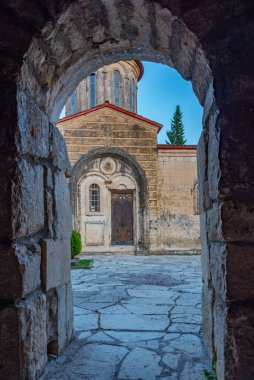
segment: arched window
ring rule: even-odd
[[[130,94],[130,108],[131,112],[134,112],[135,110],[135,83],[133,77],[131,81]]]
[[[96,77],[94,73],[90,75],[90,106],[91,108],[96,106]]]
[[[99,185],[95,184],[91,184],[89,188],[89,211],[92,212],[99,212],[100,210],[100,189]]]
[[[71,96],[71,114],[75,114],[76,112],[76,92],[74,92]]]
[[[120,75],[119,71],[114,71],[114,104],[117,106],[119,106],[120,100],[119,102],[120,90]]]

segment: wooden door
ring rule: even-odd
[[[111,215],[112,237],[112,245],[133,245],[133,191],[129,190],[111,190]]]

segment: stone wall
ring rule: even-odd
[[[157,134],[159,125],[156,126],[147,122],[128,115],[113,109],[109,106],[105,105],[104,107],[88,113],[78,115],[73,118],[62,119],[58,125],[64,137],[72,166],[76,164],[82,156],[94,149],[109,148],[118,148],[125,152],[134,158],[143,170],[148,184],[146,197],[146,218],[147,240],[143,242],[144,246],[152,250],[157,248],[157,231],[156,227],[157,219]]]
[[[66,142],[70,160],[73,166],[87,153],[94,149],[100,149],[104,147],[110,147],[119,148],[133,157],[144,171],[147,184],[147,197],[145,223],[147,230],[148,239],[146,243],[150,252],[198,251],[200,247],[199,232],[199,218],[195,209],[195,191],[194,187],[197,181],[197,169],[196,148],[167,150],[163,148],[157,149],[157,138],[158,128],[148,122],[141,122],[134,117],[124,114],[120,111],[112,109],[110,105],[105,105],[101,108],[87,113],[82,113],[70,118],[64,118],[57,124],[63,134]],[[75,196],[79,198],[81,190],[75,192]],[[81,212],[79,210],[75,218],[79,220]],[[77,224],[83,230],[83,220]],[[84,173],[80,173],[81,176],[88,171],[84,167]],[[78,208],[81,200],[77,200]]]
[[[197,167],[196,148],[188,149],[183,147],[175,148],[168,146],[162,148],[158,147],[158,180],[157,184],[158,188],[158,251],[179,251],[179,250],[196,252],[200,250],[199,216],[195,207],[196,198],[195,197],[195,186],[197,179]]]
[[[198,146],[198,173],[200,193],[201,228],[203,285],[202,304],[204,341],[212,359],[216,362],[217,373],[218,379],[251,379],[254,375],[254,367],[250,360],[253,354],[254,329],[253,290],[253,278],[254,262],[252,253],[254,221],[253,216],[253,197],[250,182],[252,155],[250,154],[254,141],[253,133],[243,132],[246,121],[249,126],[254,124],[254,114],[253,109],[248,107],[249,101],[239,103],[234,99],[234,105],[228,105],[219,111],[212,90],[208,94],[203,117],[204,129],[201,135]],[[244,111],[248,112],[248,121],[243,119]],[[238,111],[236,105],[241,106]],[[208,159],[204,153],[208,152]],[[232,99],[227,99],[230,104]]]
[[[16,156],[13,166],[11,186],[8,193],[9,197],[8,203],[12,213],[12,225],[7,229],[1,229],[0,253],[1,257],[0,274],[0,347],[5,349],[0,349],[0,379],[35,379],[40,375],[47,361],[47,353],[58,354],[72,338],[72,294],[70,280],[70,248],[71,214],[69,188],[66,179],[70,174],[70,167],[64,142],[59,130],[49,122],[47,118],[22,90],[18,90],[18,97],[19,106],[17,115],[18,123],[15,136]],[[7,225],[6,215],[1,212],[1,219],[2,225]]]

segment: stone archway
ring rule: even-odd
[[[1,377],[34,378],[40,374],[46,361],[47,343],[50,352],[59,352],[71,337],[71,302],[69,275],[61,265],[56,273],[51,273],[48,258],[52,256],[56,263],[61,263],[60,252],[68,253],[68,239],[70,228],[68,194],[65,177],[69,172],[63,140],[52,123],[56,120],[67,97],[82,78],[104,64],[131,58],[161,62],[175,68],[185,79],[192,80],[193,88],[200,102],[204,106],[203,131],[199,145],[199,183],[201,204],[202,254],[204,286],[203,293],[204,336],[211,355],[217,359],[218,379],[244,379],[253,377],[254,370],[252,361],[254,333],[253,288],[252,282],[254,265],[253,251],[253,178],[252,157],[254,138],[252,125],[254,120],[253,97],[253,1],[174,2],[159,0],[149,1],[65,0],[48,4],[35,1],[3,2],[1,17],[2,30],[1,79],[2,87],[0,145],[1,149],[0,172],[1,277],[0,296],[1,302],[0,331],[1,363]]]
[[[132,174],[137,186],[136,190],[138,193],[136,199],[138,203],[137,208],[136,217],[138,228],[138,235],[135,242],[135,252],[139,252],[146,253],[148,248],[146,220],[147,206],[147,182],[145,174],[143,170],[135,158],[119,148],[109,147],[95,149],[86,154],[84,154],[74,166],[72,170],[72,175],[70,181],[71,200],[73,213],[74,223],[78,230],[81,230],[82,221],[80,219],[80,200],[81,196],[80,191],[80,181],[87,172],[90,163],[99,158],[109,157],[115,159],[131,168]]]

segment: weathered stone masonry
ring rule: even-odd
[[[181,147],[164,145],[157,145],[157,135],[162,125],[109,104],[105,103],[94,108],[61,119],[57,125],[64,137],[68,153],[73,169],[71,183],[71,190],[73,214],[75,226],[82,234],[84,252],[118,252],[161,253],[198,251],[200,248],[199,217],[194,210],[194,183],[197,179],[196,146]],[[118,160],[124,153],[128,155],[127,161],[135,161],[143,172],[144,180],[137,179],[134,193],[138,200],[134,201],[134,244],[130,246],[124,246],[112,247],[110,238],[112,225],[109,208],[110,189],[115,187],[117,183],[114,176],[105,176],[100,167],[100,162],[94,162],[99,157],[103,157],[102,151],[104,147],[104,159],[110,157],[114,160]],[[89,195],[90,178],[100,183],[101,203],[100,215],[89,215],[87,204]],[[120,183],[126,183],[128,188],[132,188],[131,182],[126,182],[127,176],[123,172],[117,176]],[[97,222],[98,239],[92,237],[91,226],[95,227]],[[93,161],[88,155],[92,151]],[[92,241],[86,245],[86,240]],[[137,216],[141,213],[141,219]]]
[[[196,146],[181,146],[157,145],[157,200],[158,204],[157,209],[158,222],[157,220],[158,231],[157,250],[160,252],[171,251],[181,252],[196,251],[200,251],[200,231],[199,208],[197,207],[197,200],[195,194],[195,185],[197,181],[197,169]]]
[[[70,166],[64,141],[59,131],[47,118],[23,91],[19,88],[18,95],[19,104],[18,113],[18,128],[15,134],[15,139],[17,150],[15,161],[17,167],[13,170],[9,194],[13,208],[12,215],[12,225],[8,230],[1,229],[1,259],[0,276],[1,280],[0,295],[2,306],[0,313],[0,345],[3,349],[0,355],[0,377],[14,379],[28,378],[32,379],[37,377],[46,363],[48,353],[58,354],[72,338],[72,293],[70,279],[70,266],[68,265],[70,254],[71,214],[69,190],[66,179],[70,174]],[[2,226],[7,224],[6,215],[1,213]],[[1,210],[5,206],[5,202],[1,202]],[[8,242],[11,237],[12,241]]]
[[[65,118],[60,119],[57,125],[64,136],[73,169],[71,184],[71,193],[74,225],[81,233],[84,252],[122,253],[149,253],[196,252],[200,250],[199,213],[194,187],[197,182],[196,146],[182,146],[157,145],[157,135],[162,126],[137,114],[137,82],[141,80],[144,73],[143,64],[139,61],[120,61],[110,65],[104,66],[81,81],[65,105]],[[115,226],[116,216],[112,216],[112,191],[123,187],[132,191],[132,221],[126,228],[126,216],[119,226]],[[134,160],[144,173],[145,184],[141,184],[132,169],[121,162],[121,155],[111,152],[112,148],[120,149],[129,155],[129,161]],[[99,210],[91,212],[89,208],[90,187],[93,183],[98,187],[100,206]],[[117,236],[125,239],[127,231],[131,231],[132,242],[114,245],[113,231],[117,231]],[[96,156],[96,148],[100,151],[102,147],[108,148],[105,158]],[[103,162],[108,162],[111,170],[103,170]],[[89,157],[88,153],[93,150],[93,162]]]
[[[78,114],[61,120],[58,125],[61,129],[66,143],[71,163],[76,164],[84,155],[92,150],[107,148],[109,155],[113,147],[111,155],[114,156],[114,149],[118,149],[126,153],[134,159],[144,172],[144,186],[146,194],[141,195],[147,199],[144,206],[146,215],[145,214],[146,229],[151,231],[145,232],[146,238],[142,240],[141,245],[144,253],[149,248],[157,244],[157,230],[153,228],[153,224],[157,219],[157,134],[162,125],[156,123],[150,124],[148,119],[141,119],[122,113],[120,109],[109,104],[105,104],[98,107],[92,112]],[[77,197],[76,183],[72,192],[72,197]],[[121,157],[116,152],[115,157]],[[83,175],[82,170],[79,175]],[[82,224],[78,227],[82,228]],[[105,157],[107,156],[105,151]]]
[[[49,218],[44,215],[46,186],[42,168],[48,166],[54,171],[55,186],[53,204],[56,208],[53,217],[57,221],[59,203],[63,211],[65,188],[62,166],[52,163],[53,153],[41,154],[42,145],[51,148],[46,135],[36,134],[45,129],[37,126],[56,121],[64,104],[81,79],[105,64],[128,59],[150,60],[167,64],[173,67],[186,79],[192,81],[193,89],[204,108],[203,131],[199,145],[199,181],[202,215],[201,227],[204,288],[203,293],[204,337],[212,357],[216,357],[218,380],[242,380],[254,378],[253,353],[254,330],[253,241],[254,220],[253,215],[253,173],[254,119],[253,96],[254,90],[253,1],[172,1],[165,0],[147,1],[68,0],[44,2],[30,1],[11,2],[3,0],[1,4],[1,48],[0,159],[0,215],[1,263],[6,269],[0,279],[1,306],[0,317],[1,377],[16,379],[35,378],[42,370],[46,360],[46,324],[50,326],[46,311],[46,293],[39,284],[41,280],[35,275],[40,257],[39,242],[43,239],[53,239],[47,231]],[[37,280],[34,285],[25,286],[26,270],[31,265],[13,265],[20,259],[21,245],[24,249],[24,262],[32,261],[35,269],[31,271]],[[67,285],[62,285],[54,292],[58,298],[57,315],[65,315],[60,310]],[[22,108],[22,115],[27,121],[22,130],[18,114],[21,103],[20,93],[28,100]],[[53,330],[64,340],[65,330],[60,320]],[[19,133],[29,146],[29,150],[18,142]],[[36,156],[32,153],[37,143]],[[58,148],[58,159],[63,152]],[[62,226],[55,230],[61,234]]]

